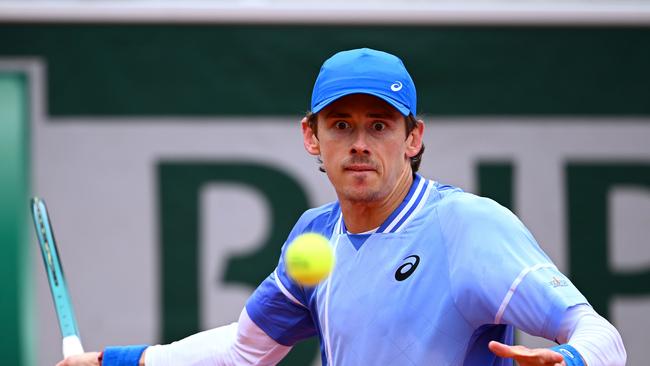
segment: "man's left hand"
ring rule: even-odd
[[[511,346],[494,341],[491,341],[488,346],[491,351],[496,355],[503,358],[509,358],[513,359],[521,366],[566,366],[564,361],[562,355],[549,349],[542,348],[532,349],[519,345]]]

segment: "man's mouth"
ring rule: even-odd
[[[360,172],[370,171],[374,171],[376,170],[373,166],[364,164],[349,164],[351,165],[347,165],[343,168],[347,171]]]

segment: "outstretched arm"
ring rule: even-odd
[[[250,319],[245,308],[241,312],[238,322],[199,333],[167,345],[159,345],[148,347],[140,357],[139,366],[195,365],[221,365],[225,366],[242,365],[275,365],[290,351],[291,347],[279,344],[271,338]],[[82,355],[70,357],[60,362],[56,366],[99,366],[99,352],[90,352]],[[101,366],[122,366],[118,363],[109,361],[105,358]]]
[[[282,345],[271,338],[250,319],[244,308],[237,323],[233,323],[227,326],[210,330],[196,334],[177,342],[167,345],[159,345],[150,347],[145,353],[144,361],[146,366],[198,365],[217,365],[221,366],[240,365],[275,365],[290,351],[291,347]]]
[[[590,306],[584,304],[569,308],[563,319],[556,339],[561,343],[566,343],[575,349],[577,355],[564,351],[557,352],[550,349],[530,349],[523,346],[510,346],[497,342],[490,342],[489,347],[492,352],[501,357],[515,359],[521,366],[536,365],[575,365],[598,366],[623,366],[626,362],[626,352],[620,335],[614,326],[594,311]]]

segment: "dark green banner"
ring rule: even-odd
[[[650,28],[586,28],[373,26],[171,25],[0,25],[0,57],[19,56],[40,57],[48,64],[49,113],[54,116],[182,115],[187,116],[230,115],[292,115],[304,113],[309,107],[309,97],[314,79],[323,60],[339,50],[361,47],[377,48],[398,54],[405,62],[418,85],[420,113],[438,115],[650,115]]]

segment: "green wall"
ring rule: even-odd
[[[28,138],[29,124],[29,108],[27,76],[18,72],[4,72],[0,69],[0,168],[0,243],[0,321],[4,335],[0,344],[0,352],[3,364],[12,365],[31,364],[30,346],[31,340],[29,320],[31,313],[31,295],[28,247],[31,236],[28,233],[28,196],[30,191]]]
[[[366,46],[394,52],[404,59],[419,87],[420,112],[436,115],[645,115],[650,114],[650,28],[586,28],[343,26],[151,25],[0,25],[0,56],[42,56],[48,64],[49,112],[54,116],[95,115],[299,115],[308,109],[311,86],[322,60],[338,50]]]

